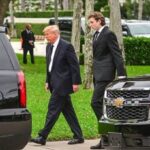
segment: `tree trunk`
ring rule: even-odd
[[[59,5],[61,10],[63,10],[63,0],[59,0]]]
[[[15,26],[14,23],[15,25],[14,20],[14,12],[13,8],[14,10],[13,1],[10,1],[9,5],[9,9],[11,22],[11,37],[16,37],[16,31]]]
[[[45,0],[42,0],[41,3],[41,10],[44,11],[45,11],[46,5],[45,4]]]
[[[142,20],[143,7],[144,0],[139,0],[138,15],[138,20]]]
[[[81,24],[82,8],[83,5],[82,0],[76,0],[76,2],[74,4],[73,18],[72,31],[72,35],[71,42],[73,45],[75,49],[78,59],[79,59],[80,51],[80,40]]]
[[[123,45],[123,42],[122,30],[121,23],[121,16],[120,9],[119,0],[109,0],[110,8],[110,30],[111,30],[116,34],[120,49],[122,50],[122,54],[125,61],[124,43]]]
[[[19,11],[25,11],[26,9],[25,10],[26,4],[25,0],[20,0],[21,6],[21,10]]]
[[[64,10],[68,10],[68,0],[63,0],[63,8]]]
[[[73,9],[73,5],[75,1],[73,0],[69,0],[68,3],[68,9],[71,10]]]
[[[8,10],[8,5],[9,7],[10,0],[0,0],[0,5],[1,3],[0,10],[0,25],[3,25],[3,21],[5,16],[6,11]]]
[[[92,44],[93,33],[92,32],[86,23],[85,38],[84,54],[84,73],[83,88],[88,89],[92,87],[93,85],[93,59]],[[86,9],[85,16],[86,16],[85,20],[86,18],[85,22],[89,22],[88,21],[87,19],[89,15],[93,10],[94,12],[94,0],[86,0]]]
[[[58,0],[55,0],[55,4],[54,2],[55,8],[55,24],[58,24]]]

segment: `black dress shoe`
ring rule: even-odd
[[[73,139],[68,142],[69,145],[75,144],[84,143],[84,139]]]
[[[102,147],[101,140],[97,145],[89,147],[91,148],[89,149],[104,149],[104,147]]]
[[[39,144],[44,145],[46,144],[46,138],[45,140],[42,136],[38,136],[38,137],[31,139],[31,143],[32,142]]]

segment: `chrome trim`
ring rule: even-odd
[[[135,121],[131,120],[133,121],[129,122],[125,121],[127,122],[123,121],[122,122],[120,121],[110,119],[104,118],[104,115],[99,122],[102,123],[104,123],[116,125],[150,125],[150,120],[145,121],[141,121],[133,120]]]

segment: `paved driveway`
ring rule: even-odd
[[[46,44],[44,40],[39,41],[35,42],[34,55],[37,56],[45,56],[46,54]],[[22,54],[23,52],[23,50],[21,48],[21,42],[12,42],[11,40],[11,44],[15,52],[15,53],[19,53]]]
[[[61,141],[47,142],[45,146],[43,146],[29,142],[23,150],[90,150],[90,146],[95,145],[99,142],[99,139],[94,139],[90,140],[85,140],[85,142],[81,144],[69,145],[66,143],[69,141]]]

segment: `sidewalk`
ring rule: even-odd
[[[44,145],[44,146],[29,142],[23,150],[90,150],[90,146],[95,145],[99,142],[99,139],[94,139],[90,140],[85,140],[85,142],[81,144],[70,145],[66,144],[69,142],[67,141],[51,141],[46,143],[46,145]]]
[[[45,56],[46,54],[46,42],[45,44],[44,40],[40,41],[36,41],[35,43],[34,54],[36,56]],[[21,42],[19,41],[17,42],[11,41],[11,44],[15,52],[16,53],[23,54],[23,50],[21,48]]]

